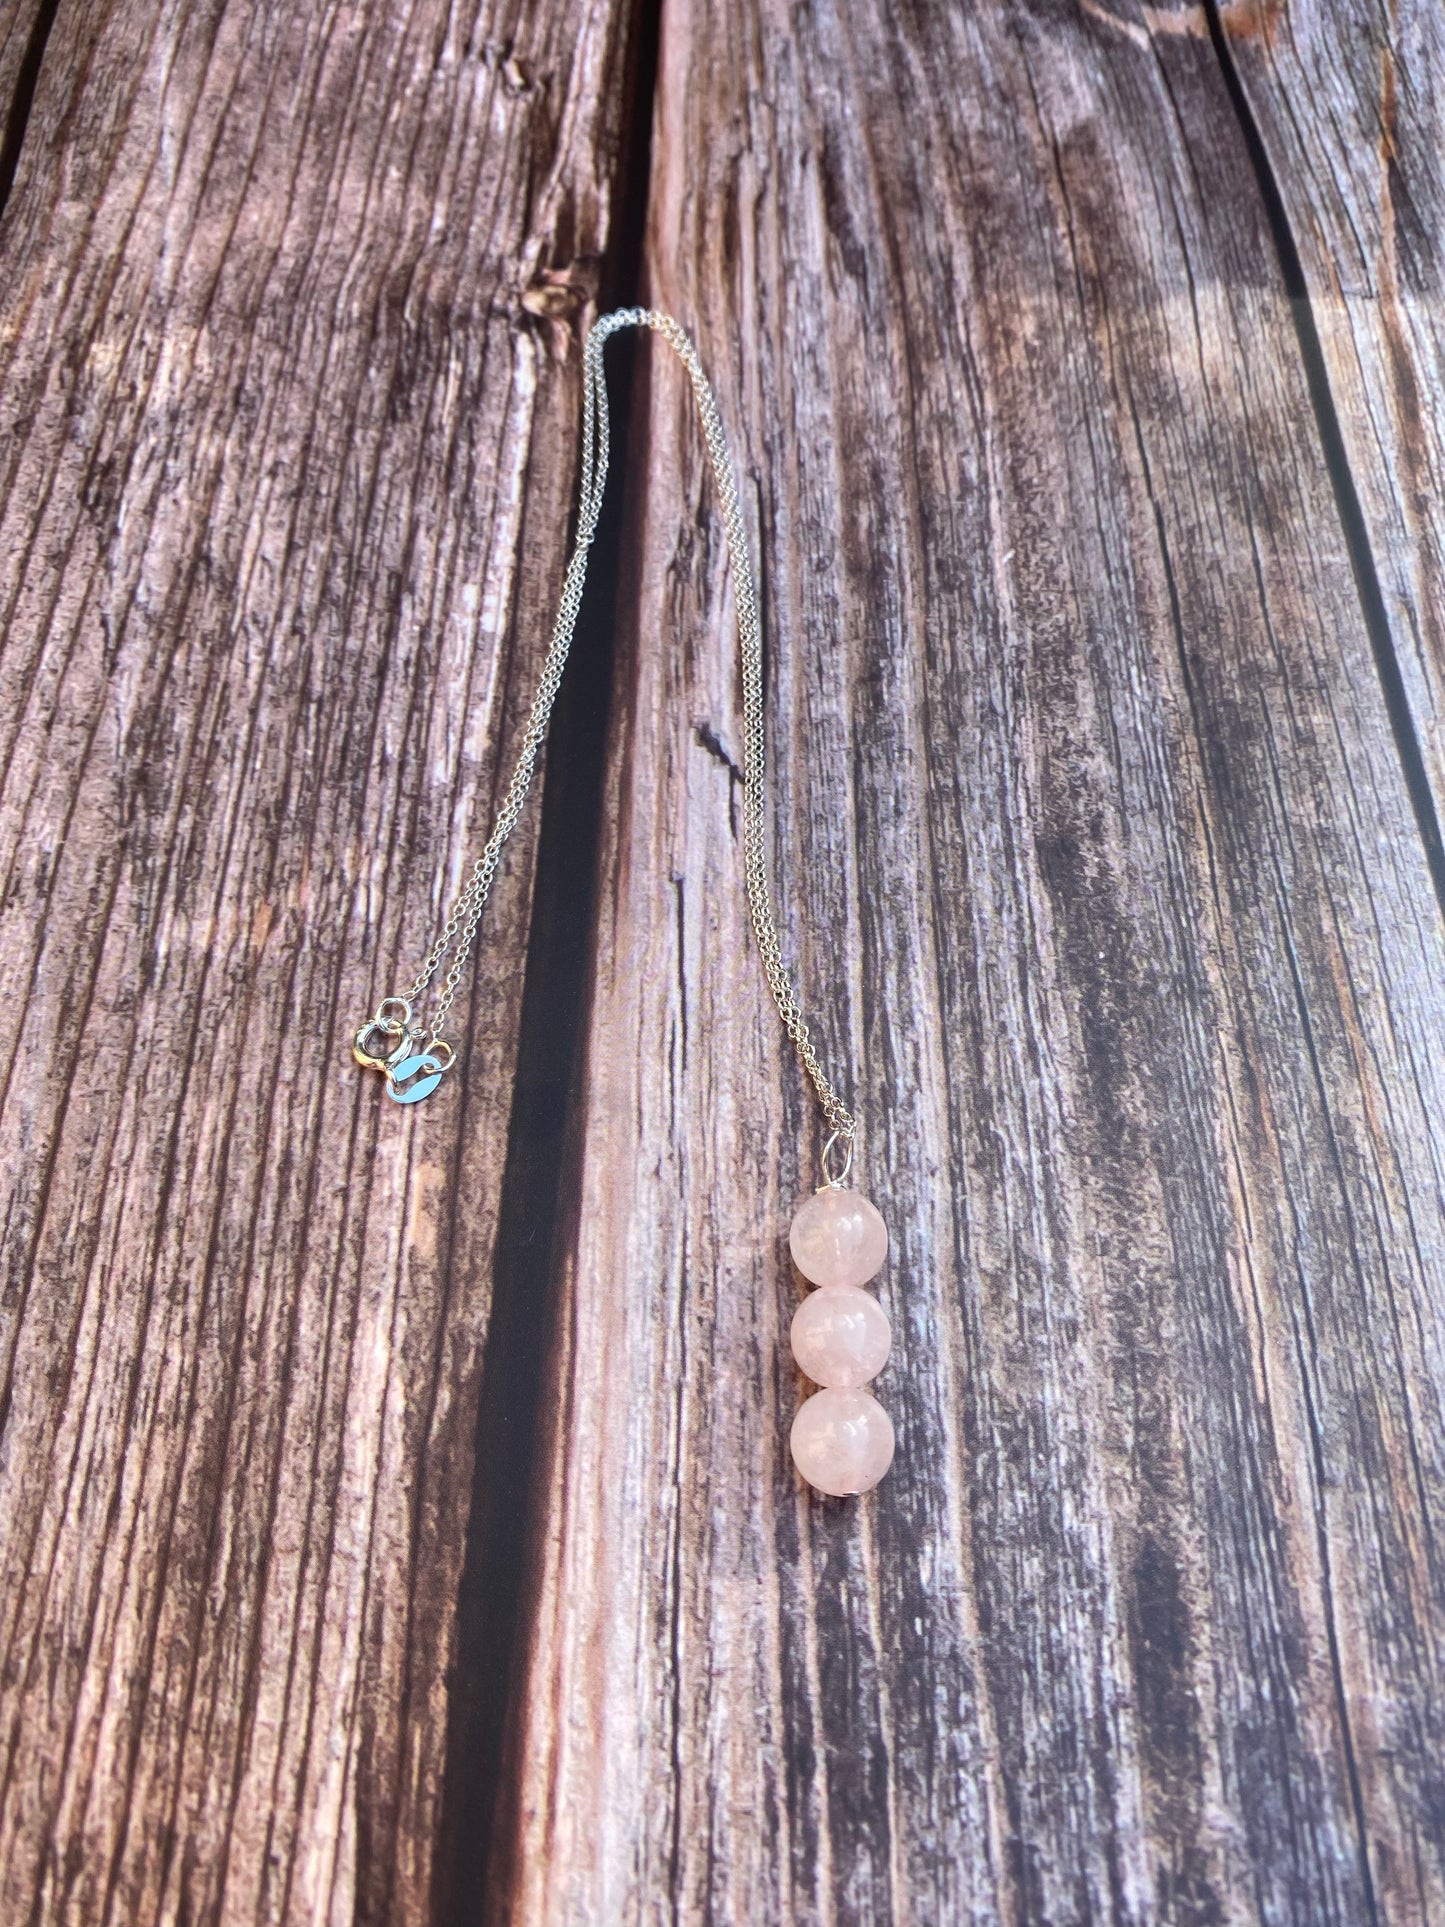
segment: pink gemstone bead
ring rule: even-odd
[[[793,1354],[801,1370],[819,1386],[846,1389],[858,1388],[878,1375],[890,1354],[891,1332],[888,1318],[874,1298],[856,1286],[830,1285],[813,1292],[798,1307],[791,1324],[790,1338]]]
[[[888,1241],[885,1223],[873,1204],[859,1193],[844,1188],[825,1188],[804,1201],[795,1213],[790,1230],[790,1248],[794,1262],[805,1278],[820,1286],[861,1285],[876,1275],[887,1255]]]
[[[819,1491],[835,1497],[863,1493],[875,1487],[891,1465],[895,1443],[893,1427],[886,1411],[868,1392],[856,1389],[822,1389],[805,1401],[796,1414],[790,1440],[794,1462],[805,1480]]]

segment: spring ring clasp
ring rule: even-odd
[[[353,1051],[357,1061],[365,1067],[384,1071],[412,1050],[411,1005],[407,999],[391,996],[382,999],[372,1017],[354,1034]]]

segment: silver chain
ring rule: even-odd
[[[553,633],[514,769],[493,830],[413,985],[403,998],[387,998],[357,1037],[357,1057],[390,1073],[421,1066],[428,1091],[454,1058],[441,1037],[506,843],[522,813],[571,646],[602,503],[611,447],[603,351],[609,337],[627,327],[646,327],[661,336],[678,355],[691,381],[720,500],[733,579],[743,677],[743,839],[744,871],[752,927],[771,995],[833,1133],[824,1155],[825,1177],[842,1183],[850,1163],[857,1123],[823,1072],[802,1010],[785,968],[772,905],[766,838],[765,729],[762,638],[743,518],[720,413],[691,339],[673,318],[654,310],[631,307],[599,317],[589,331],[583,349],[583,424],[578,525]],[[413,1025],[411,1012],[451,952],[451,960],[426,1025]],[[378,1055],[369,1049],[372,1033],[382,1034],[389,1050]],[[832,1146],[842,1142],[842,1168],[833,1169]],[[390,1005],[401,1005],[403,1019],[386,1015]],[[425,1053],[445,1050],[446,1063]]]

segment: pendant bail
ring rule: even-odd
[[[845,1187],[852,1170],[854,1143],[854,1132],[836,1129],[828,1138],[823,1148],[821,1160],[825,1189],[836,1189]],[[841,1137],[843,1144],[843,1153],[837,1154],[836,1148]],[[841,1163],[836,1170],[834,1165],[836,1154],[841,1156]]]

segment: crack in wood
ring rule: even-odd
[[[1212,43],[1253,166],[1279,258],[1322,452],[1329,475],[1400,761],[1441,912],[1445,916],[1445,833],[1403,674],[1368,527],[1346,447],[1312,301],[1291,221],[1265,144],[1242,82],[1217,0],[1202,0]]]
[[[0,42],[0,145],[0,219],[2,219],[12,191],[46,49],[60,0],[34,0],[27,25],[23,6],[5,25],[6,30]]]

